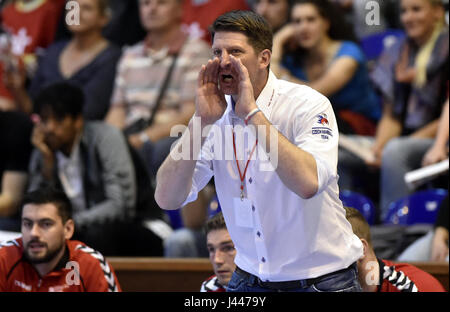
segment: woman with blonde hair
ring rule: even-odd
[[[407,195],[410,191],[404,181],[404,175],[409,171],[420,167],[422,159],[426,152],[432,145],[438,127],[440,115],[448,93],[448,62],[449,40],[448,27],[445,23],[443,2],[439,0],[400,0],[400,18],[407,36],[398,42],[383,53],[371,76],[372,80],[383,97],[383,114],[377,129],[375,140],[371,148],[374,154],[374,161],[367,165],[377,167],[381,166],[380,197],[381,218],[385,218],[389,203]],[[340,150],[339,167],[341,177],[349,176],[348,171],[353,165],[348,155]]]

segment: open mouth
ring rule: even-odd
[[[233,82],[234,78],[232,75],[226,74],[222,74],[221,77],[221,82],[228,83],[229,83]]]
[[[37,242],[32,242],[34,243],[29,243],[28,245],[28,249],[32,251],[33,252],[39,251],[45,248],[46,246],[46,244]]]

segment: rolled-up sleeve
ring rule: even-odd
[[[311,154],[316,159],[318,182],[318,189],[317,194],[323,191],[333,180],[337,178],[337,158],[339,134],[335,116],[329,100],[322,96],[314,100],[303,103],[312,109],[307,110],[301,109],[294,117],[294,123],[293,127],[294,135],[294,144],[303,150]]]

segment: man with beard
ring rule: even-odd
[[[76,292],[83,291],[94,292],[121,291],[120,286],[112,268],[101,254],[79,241],[70,240],[74,232],[74,222],[71,215],[71,202],[63,192],[50,188],[42,188],[27,194],[22,201],[22,224],[21,229],[22,237],[15,240],[9,241],[0,246],[0,292],[12,291],[17,292]]]

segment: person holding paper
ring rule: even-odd
[[[374,161],[365,163],[371,168],[380,168],[380,203],[381,221],[386,216],[389,204],[394,201],[409,194],[409,190],[404,180],[404,175],[408,172],[419,167],[426,152],[432,145],[438,127],[440,114],[447,95],[448,67],[448,50],[449,34],[444,18],[444,9],[441,1],[435,0],[402,0],[400,17],[406,33],[406,37],[384,51],[371,75],[372,80],[383,97],[383,115],[377,127],[376,135],[370,148],[375,156]],[[362,162],[350,157],[344,150],[339,152],[339,174],[342,178],[340,182],[340,187],[348,187],[343,183],[356,176],[355,168],[367,167]]]
[[[235,261],[237,266],[227,286],[227,291],[273,291],[286,290],[306,292],[323,291],[361,291],[356,275],[356,261],[362,254],[362,243],[353,233],[340,200],[337,185],[337,155],[338,131],[333,110],[328,99],[313,89],[278,79],[269,69],[272,45],[272,33],[270,25],[261,16],[249,11],[232,11],[218,17],[212,26],[212,49],[214,57],[199,72],[195,103],[196,111],[187,128],[158,171],[155,198],[161,208],[168,210],[175,209],[196,199],[198,193],[213,176],[219,201],[232,240],[237,251]],[[270,146],[270,153],[265,149]]]
[[[431,148],[429,148],[422,160],[422,166],[426,166],[434,164],[440,161],[448,158],[449,148],[448,150],[449,128],[449,99],[447,99],[442,112],[439,123],[439,127],[437,133],[436,138]]]

